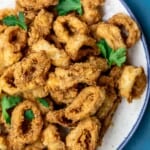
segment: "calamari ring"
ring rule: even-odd
[[[37,107],[35,103],[29,100],[25,100],[17,106],[15,108],[12,113],[11,122],[11,129],[9,137],[10,143],[10,147],[14,148],[15,149],[19,144],[19,147],[24,145],[27,144],[31,144],[35,142],[38,139],[41,132],[43,126],[43,122],[39,108]],[[33,114],[34,114],[34,118],[32,120],[30,124],[30,129],[26,129],[26,131],[23,131],[22,125],[23,126],[25,120],[24,115],[24,114],[26,110],[32,110]],[[26,125],[25,127],[27,127]]]
[[[69,119],[74,120],[72,121],[76,122],[92,115],[96,113],[96,112],[103,103],[105,98],[105,91],[104,89],[97,86],[90,86],[85,88],[84,88],[74,100],[67,108],[66,106],[65,112],[65,116]]]
[[[52,29],[53,15],[53,14],[46,11],[42,9],[37,15],[34,20],[33,23],[34,24],[31,24],[29,31],[29,37],[28,42],[29,46],[30,46],[35,43],[40,39],[43,37],[46,37],[50,32],[51,27]]]
[[[100,11],[100,6],[103,5],[104,1],[96,0],[91,0],[93,1],[89,0],[81,0],[82,5],[83,7],[83,11],[84,11],[82,16],[81,17],[82,20],[86,22],[86,23],[90,25],[93,24],[97,23],[98,22],[102,19],[102,15]]]
[[[15,81],[14,82],[17,87],[24,91],[31,90],[33,90],[37,88],[37,87],[44,86],[45,84],[47,74],[50,67],[51,66],[50,59],[49,59],[44,51],[40,51],[42,52],[34,53],[30,53],[30,55],[29,55],[16,64],[16,68],[14,72],[14,77]]]
[[[7,144],[6,137],[2,136],[0,136],[0,150],[7,150]]]
[[[146,76],[142,67],[126,66],[125,66],[122,73],[120,78],[119,81],[119,87],[120,95],[126,98],[130,104],[131,101],[132,103],[133,98],[137,98],[140,97],[141,93],[142,93],[146,86]]]
[[[110,47],[116,50],[116,49],[126,47],[123,40],[120,29],[114,25],[106,23],[102,22],[104,23],[99,23],[95,25],[92,26],[91,29],[93,32],[94,37],[98,40],[103,39],[105,39]]]
[[[66,16],[61,16],[57,17],[57,18],[54,22],[53,28],[55,33],[58,38],[59,41],[63,43],[67,43],[70,38],[71,37],[76,34],[85,34],[89,32],[88,29],[87,25],[83,22],[78,19],[77,17],[72,14],[70,14]]]
[[[120,27],[121,31],[122,29],[123,36],[125,36],[126,37],[125,42],[128,48],[132,47],[139,39],[141,34],[140,30],[137,24],[132,18],[127,15],[122,13],[118,13],[108,20],[108,22],[117,26]]]
[[[54,111],[49,111],[46,116],[46,120],[51,123],[58,124],[64,127],[71,128],[76,126],[77,122],[74,123],[72,120],[68,119],[65,115],[65,109],[62,109]]]
[[[62,49],[56,48],[55,45],[51,44],[47,41],[43,39],[40,39],[40,40],[36,42],[36,43],[32,45],[31,50],[35,52],[39,52],[44,50],[47,54],[50,59],[52,60],[52,64],[55,66],[60,67],[64,67],[69,66],[70,62],[70,59],[66,52]]]
[[[18,6],[26,9],[29,10],[40,10],[40,9],[55,5],[57,5],[58,1],[59,0],[31,0],[33,1],[29,0],[18,0],[16,1],[17,5],[20,5]]]
[[[68,54],[72,60],[76,60],[82,58],[83,56],[87,56],[88,54],[92,53],[94,54],[95,52],[98,56],[99,52],[96,46],[96,40],[84,34],[78,34],[74,35],[75,36],[69,38],[65,48],[65,50]]]
[[[0,87],[1,91],[3,91],[10,95],[19,94],[20,91],[17,87],[14,82],[14,74],[15,66],[10,66],[12,67],[7,68],[4,72],[0,78],[0,84],[1,82]]]
[[[17,53],[17,51],[21,51],[23,47],[24,48],[26,46],[27,40],[27,33],[25,31],[18,27],[9,27],[5,30],[4,35],[5,41],[11,44],[15,47],[16,51]]]
[[[12,15],[17,15],[17,11],[14,9],[8,8],[4,8],[6,9],[0,9],[0,19],[1,21],[4,17]]]
[[[70,132],[67,136],[66,139],[66,145],[69,150],[95,150],[98,144],[99,138],[99,134],[101,126],[101,125],[97,118],[93,117],[92,118],[88,118],[84,120],[83,120],[72,130]]]
[[[49,124],[47,128],[45,129],[44,130],[42,134],[42,141],[44,146],[45,146],[50,150],[66,150],[64,142],[61,140],[60,135],[57,128],[53,125]]]

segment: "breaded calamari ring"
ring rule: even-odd
[[[108,69],[108,66],[106,60],[101,58],[96,57],[90,58],[87,62],[77,63],[74,64],[69,66],[68,68],[58,68],[58,67],[54,70],[56,71],[49,74],[49,78],[47,82],[47,86],[48,86],[50,92],[54,92],[56,90],[65,90],[75,86],[76,85],[80,83],[84,83],[90,85],[95,85],[96,83],[96,81],[99,76],[101,72]]]
[[[25,144],[31,144],[35,142],[38,139],[41,132],[43,126],[43,122],[39,108],[37,107],[35,103],[29,100],[26,100],[22,102],[17,106],[16,106],[12,113],[11,122],[11,129],[10,133],[8,137],[10,145],[10,148],[12,148],[12,150],[16,150],[16,148],[25,146]],[[23,127],[25,119],[24,114],[26,110],[32,110],[34,117],[30,123],[28,121],[28,125],[26,125]],[[26,130],[24,129],[22,128],[26,128]]]
[[[43,143],[43,145],[44,145],[50,150],[66,150],[64,142],[62,141],[59,133],[57,128],[55,128],[57,127],[51,124],[49,124],[48,127],[46,127],[42,133],[42,135],[41,139]]]
[[[68,66],[70,62],[70,58],[69,57],[63,49],[59,49],[54,46],[56,45],[51,44],[47,41],[43,39],[40,39],[40,40],[33,44],[31,48],[32,51],[38,52],[43,50],[47,53],[48,57],[52,60],[52,64],[55,66],[60,67],[64,67]]]
[[[62,16],[56,17],[58,18],[54,21],[53,28],[53,29],[55,33],[58,38],[59,41],[63,43],[67,43],[70,38],[71,37],[76,34],[85,34],[89,32],[86,23],[83,22],[78,19],[80,18],[78,18],[74,15],[72,14],[70,14],[66,16]]]
[[[35,43],[40,39],[45,37],[49,34],[52,27],[53,18],[53,14],[48,12],[48,11],[42,9],[37,15],[34,20],[29,29],[29,37],[28,42],[29,46],[30,46]]]
[[[7,27],[1,35],[0,33],[0,40],[1,38],[0,43],[0,71],[4,69],[3,68],[7,67],[15,63],[21,59],[23,55],[22,52],[23,54],[23,49],[26,45],[27,39],[27,33],[25,31],[18,27]]]
[[[83,9],[83,15],[81,17],[82,20],[86,22],[86,23],[90,25],[93,24],[97,23],[98,22],[102,19],[102,15],[100,11],[100,6],[104,4],[104,0],[91,0],[93,1],[89,0],[81,0],[81,2]]]
[[[144,90],[146,86],[146,76],[142,67],[126,66],[125,66],[122,73],[120,78],[119,81],[119,87],[120,95],[124,97],[128,100],[129,103],[132,102],[133,98],[137,98],[140,97],[140,96]]]
[[[36,52],[32,53],[26,57],[16,64],[16,68],[14,72],[14,82],[17,87],[24,91],[33,90],[37,88],[45,85],[46,78],[48,71],[50,68],[51,64],[50,59],[49,59],[44,51],[41,51],[37,53]]]
[[[32,144],[28,145],[23,149],[25,150],[44,150],[45,148],[45,147],[41,141],[39,140],[38,140]]]
[[[68,54],[72,60],[76,60],[82,58],[82,57],[87,55],[90,54],[94,54],[94,53],[98,55],[99,53],[99,52],[96,46],[96,40],[92,38],[87,35],[83,34],[75,34],[74,36],[69,38],[67,44],[66,42],[65,50]]]
[[[8,150],[7,146],[8,147],[7,145],[6,138],[7,137],[2,136],[0,136],[0,150]]]
[[[17,88],[14,82],[14,75],[15,65],[14,65],[10,67],[5,70],[0,78],[0,90],[5,92],[10,95],[19,94],[20,92],[19,88]]]
[[[66,106],[65,112],[65,116],[69,119],[74,121],[75,122],[76,122],[92,115],[96,113],[96,112],[103,103],[105,99],[105,91],[104,89],[97,86],[90,86],[85,88],[84,88],[74,100],[67,108]]]
[[[98,136],[100,131],[101,125],[97,118],[93,117],[92,118],[88,118],[83,120],[72,130],[70,132],[67,136],[66,139],[66,145],[68,150],[96,150],[96,148],[98,144],[99,136]]]
[[[46,115],[46,121],[50,122],[51,123],[60,125],[64,127],[71,128],[76,126],[77,122],[74,123],[72,120],[68,119],[65,115],[65,109],[61,109],[59,110],[53,111],[49,111]]]
[[[57,5],[58,1],[59,0],[17,0],[16,2],[17,6],[18,4],[20,8],[21,7],[27,10],[39,10],[43,8],[46,8],[50,6]]]
[[[114,49],[117,50],[115,49],[126,47],[123,40],[120,29],[114,25],[106,23],[102,22],[104,23],[99,23],[95,25],[91,26],[91,29],[95,38],[98,40],[105,39],[109,46]]]
[[[119,13],[111,17],[108,21],[110,23],[119,27],[120,27],[120,29],[122,30],[123,38],[125,35],[125,42],[127,47],[129,48],[133,46],[139,39],[141,34],[140,30],[137,24],[132,18],[127,15],[122,13]]]

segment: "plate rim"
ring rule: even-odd
[[[129,7],[125,2],[126,1],[120,0],[119,0],[120,2],[129,14],[137,23],[141,31],[141,41],[144,48],[145,53],[146,57],[147,69],[147,89],[144,103],[142,108],[141,109],[140,113],[135,123],[130,131],[126,137],[118,147],[117,150],[122,150],[129,141],[134,134],[137,129],[139,125],[140,124],[145,112],[146,108],[147,108],[150,97],[150,92],[148,92],[150,88],[150,57],[149,53],[150,54],[147,42],[146,43],[146,39],[143,32],[142,28],[140,24],[133,13]]]

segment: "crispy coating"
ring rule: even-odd
[[[63,43],[67,43],[70,38],[71,37],[77,34],[85,34],[89,32],[86,23],[85,23],[81,21],[75,16],[73,15],[75,14],[70,14],[66,16],[61,16],[57,17],[57,18],[54,22],[53,29],[55,33],[58,38],[59,41]]]
[[[116,99],[117,99],[117,94],[114,89],[115,88],[106,87],[105,89],[107,94],[106,95],[104,101],[102,105],[98,110],[97,113],[97,117],[101,120],[105,118],[106,118],[107,115],[112,108]]]
[[[61,90],[59,89],[57,90],[56,88],[54,92],[50,91],[50,94],[53,99],[57,104],[61,104],[62,103],[67,104],[67,105],[71,103],[78,94],[78,89],[73,87],[65,90]]]
[[[49,111],[46,116],[46,120],[51,123],[58,124],[64,127],[71,128],[76,126],[77,122],[74,122],[66,117],[65,114],[65,109],[61,109],[59,110],[53,111]]]
[[[7,150],[7,146],[6,137],[2,136],[0,136],[0,150]]]
[[[142,67],[126,66],[125,66],[123,70],[122,74],[119,80],[119,87],[120,95],[124,97],[128,100],[129,103],[132,102],[133,98],[137,98],[140,97],[140,96],[145,88],[146,84],[146,77],[144,71]]]
[[[0,87],[1,91],[3,91],[10,95],[19,94],[20,91],[19,88],[17,88],[14,82],[14,75],[15,65],[12,66],[6,69],[0,78],[0,84],[1,82]]]
[[[15,108],[12,113],[11,122],[11,129],[8,140],[9,138],[10,149],[15,150],[16,150],[17,147],[18,149],[22,147],[26,144],[31,144],[35,142],[38,138],[41,132],[43,124],[43,122],[40,111],[39,110],[35,103],[30,101],[31,100],[25,100],[17,106]],[[25,125],[25,121],[24,114],[26,110],[30,110],[31,109],[34,115],[34,117],[30,124],[28,121],[28,124]],[[26,129],[26,130],[24,129],[25,127]],[[24,127],[23,126],[24,124]]]
[[[35,143],[28,145],[23,149],[25,150],[43,150],[45,147],[41,141],[37,140]]]
[[[89,0],[81,0],[81,3],[83,7],[83,16],[82,14],[81,19],[85,21],[88,25],[94,24],[98,22],[102,19],[102,15],[100,11],[100,6],[104,4],[104,1],[100,0],[91,0],[93,1]]]
[[[101,126],[100,122],[96,118],[92,117],[93,118],[88,118],[84,120],[83,120],[72,130],[71,131],[67,136],[66,139],[66,145],[68,149],[69,150],[96,150],[96,148],[98,144],[99,137],[98,136]]]
[[[0,34],[0,40],[1,38],[0,43],[0,71],[1,73],[4,68],[9,66],[13,64],[21,59],[23,55],[22,52],[23,52],[23,48],[26,46],[27,38],[27,33],[23,30],[18,27],[7,27],[4,31],[4,33]]]
[[[64,67],[68,66],[70,62],[70,58],[69,57],[63,49],[56,48],[55,45],[51,44],[47,41],[43,39],[40,39],[40,40],[33,44],[31,48],[32,51],[38,52],[43,50],[47,53],[48,57],[52,60],[52,64],[55,66],[60,67]]]
[[[123,37],[125,37],[125,42],[127,47],[129,48],[133,46],[139,39],[141,34],[140,30],[137,24],[132,18],[127,15],[122,13],[118,13],[108,20],[108,22],[117,26],[120,27],[121,31],[122,30]]]
[[[63,150],[67,149],[65,147],[65,145],[63,141],[61,141],[60,135],[57,128],[53,125],[49,124],[47,128],[45,129],[44,130],[42,134],[42,141],[45,146],[50,150]]]
[[[102,22],[104,23],[99,23],[95,25],[91,26],[91,29],[93,32],[94,37],[98,40],[103,39],[105,39],[111,48],[115,49],[116,51],[116,49],[126,47],[124,43],[123,38],[122,38],[120,29],[114,25],[106,23]]]
[[[67,108],[66,106],[65,112],[65,116],[69,119],[75,121],[75,122],[81,120],[94,114],[95,114],[99,107],[103,104],[105,97],[105,91],[104,89],[97,86],[90,86],[85,88],[84,88],[74,100]]]
[[[83,56],[97,54],[98,56],[99,52],[96,46],[96,40],[92,38],[87,35],[83,34],[77,34],[75,35],[74,36],[69,38],[65,48],[66,51],[72,60],[77,60],[82,58]]]
[[[15,85],[20,88],[20,89],[24,91],[29,90],[33,90],[37,88],[37,87],[44,86],[45,84],[47,73],[50,67],[50,63],[51,64],[49,59],[44,51],[43,51],[36,53],[32,53],[25,58],[23,60],[16,64],[16,68],[14,72],[14,76],[15,80],[14,81]]]
[[[53,14],[46,11],[47,10],[42,9],[35,18],[33,22],[33,24],[31,24],[29,31],[29,36],[28,43],[30,46],[38,41],[40,38],[45,37],[49,34],[52,27],[53,15]]]
[[[58,1],[59,0],[17,0],[16,2],[17,6],[18,4],[20,8],[21,7],[27,10],[40,10],[40,9],[55,5],[57,5]]]

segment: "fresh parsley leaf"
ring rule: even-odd
[[[49,107],[49,103],[44,99],[42,98],[38,98],[38,101],[44,106],[48,108]]]
[[[34,115],[32,110],[30,109],[28,110],[26,110],[24,115],[27,120],[32,121],[33,118],[34,120]]]
[[[83,12],[82,7],[80,0],[59,0],[59,2],[57,6],[56,5],[56,9],[59,15],[61,16],[65,15],[70,12],[72,11],[76,11],[79,15],[82,15]]]
[[[100,51],[102,56],[105,58],[110,66],[112,65],[116,65],[120,67],[125,63],[126,59],[126,49],[124,48],[120,48],[116,50],[113,50],[107,43],[103,38],[102,41],[101,39],[98,43],[97,41],[97,45]]]
[[[8,109],[12,108],[18,104],[21,100],[21,98],[17,96],[11,96],[7,97],[5,95],[2,99],[1,104],[2,110],[2,114],[7,124],[8,122],[10,125],[11,120],[10,122],[10,116],[7,111]]]
[[[4,17],[2,21],[3,23],[4,24],[8,26],[18,26],[25,30],[27,30],[27,26],[25,22],[25,18],[23,12],[19,12],[18,17],[13,15],[8,16]]]

